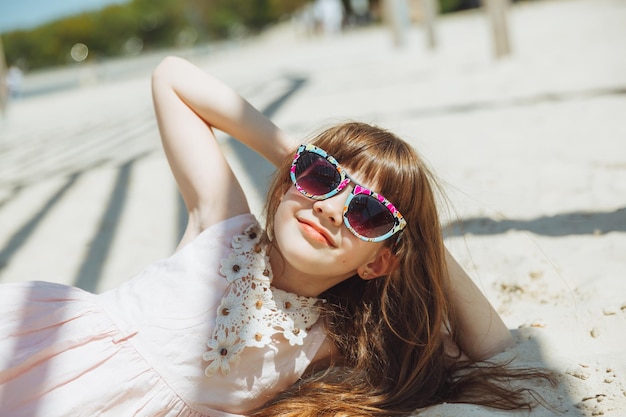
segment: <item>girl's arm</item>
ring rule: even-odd
[[[496,311],[467,274],[450,253],[446,249],[446,259],[450,282],[450,289],[452,305],[458,325],[458,333],[456,341],[463,352],[472,360],[484,360],[512,346],[513,342],[511,334]]]
[[[288,136],[232,89],[185,60],[169,56],[161,62],[153,72],[152,89],[156,115],[165,153],[189,213],[189,222],[179,248],[209,226],[233,216],[249,212],[249,208],[243,192],[215,139],[213,128],[218,129],[241,141],[262,155],[275,165],[292,150],[293,144]]]

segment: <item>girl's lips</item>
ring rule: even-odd
[[[309,236],[315,240],[325,244],[331,247],[336,247],[332,239],[326,230],[315,224],[311,222],[300,219],[298,219],[301,226],[305,233]]]

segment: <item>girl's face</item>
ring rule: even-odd
[[[280,253],[281,260],[277,262],[272,258],[272,265],[274,273],[274,285],[281,289],[309,296],[315,296],[344,280],[356,274],[371,273],[364,278],[374,278],[378,269],[371,264],[387,250],[383,242],[372,243],[360,239],[347,229],[343,222],[343,209],[347,198],[354,186],[350,185],[336,195],[324,200],[312,200],[301,193],[292,185],[282,198],[274,217],[274,242]]]

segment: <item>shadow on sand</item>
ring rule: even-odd
[[[620,208],[610,212],[574,212],[558,214],[553,216],[544,216],[533,219],[524,220],[518,219],[509,219],[497,220],[487,217],[476,217],[458,220],[448,224],[445,228],[448,235],[453,236],[460,236],[465,234],[480,235],[489,235],[502,234],[512,230],[528,231],[540,235],[556,237],[571,235],[602,234],[612,232],[626,232],[626,208]]]

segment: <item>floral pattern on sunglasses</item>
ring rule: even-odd
[[[290,176],[294,185],[299,192],[309,198],[316,200],[325,200],[339,193],[351,182],[355,185],[344,205],[343,212],[344,225],[356,236],[364,241],[373,242],[383,241],[406,228],[406,221],[393,204],[381,195],[358,184],[339,164],[336,159],[320,148],[311,144],[301,144],[297,151],[290,169]]]

